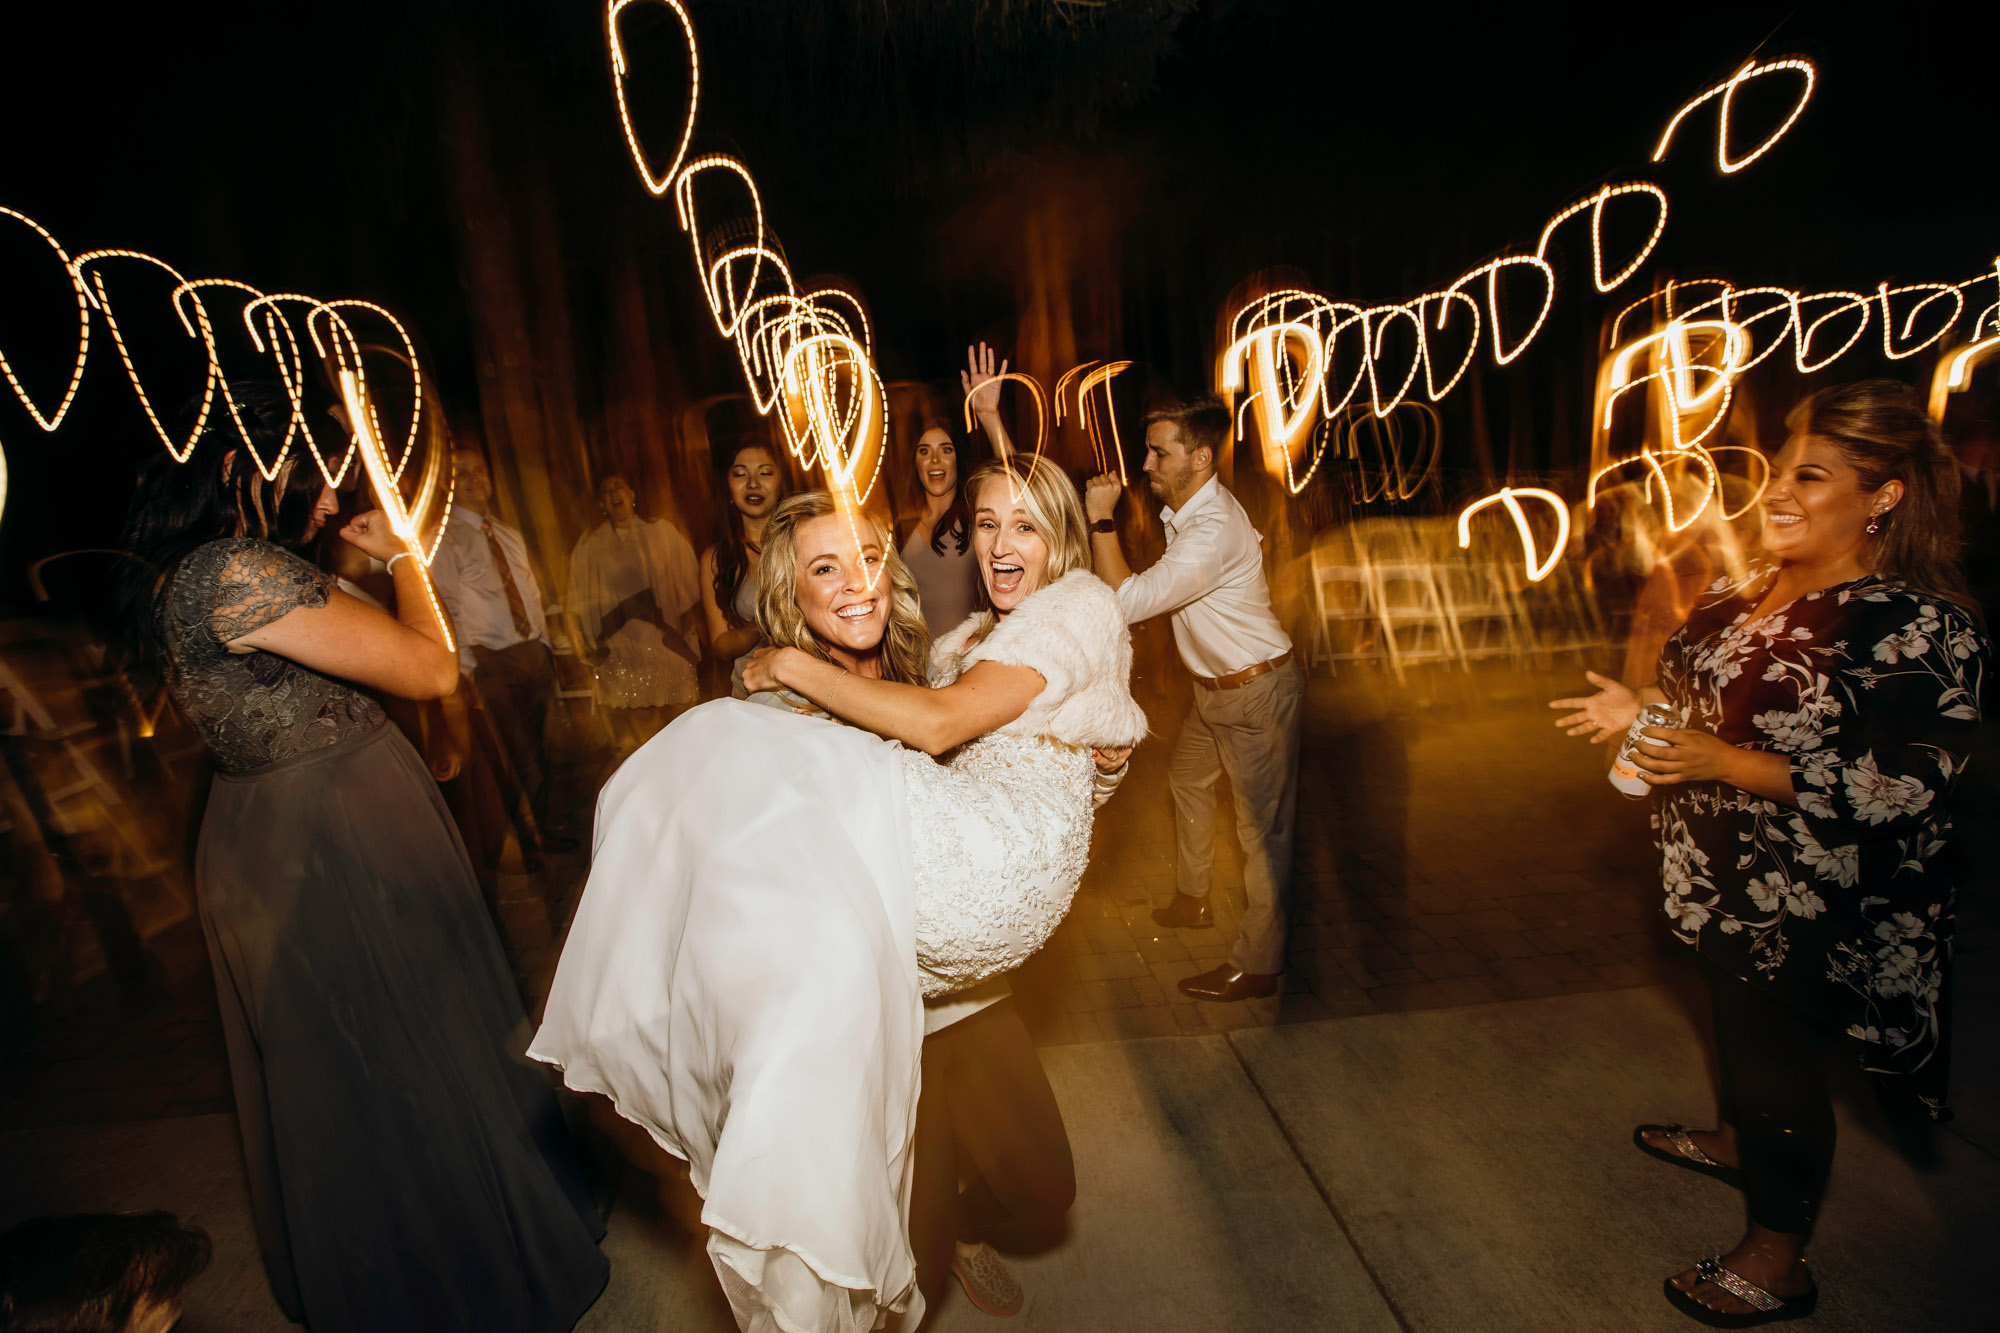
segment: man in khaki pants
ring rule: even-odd
[[[1262,562],[1261,539],[1240,504],[1215,476],[1215,461],[1232,423],[1227,409],[1210,399],[1147,414],[1145,473],[1160,501],[1168,545],[1160,562],[1135,575],[1128,566],[1112,518],[1123,488],[1116,476],[1095,476],[1086,487],[1095,571],[1115,589],[1129,623],[1170,612],[1177,649],[1195,681],[1195,696],[1172,757],[1169,781],[1177,813],[1177,890],[1173,904],[1152,913],[1161,926],[1208,927],[1216,780],[1226,771],[1235,794],[1238,836],[1243,852],[1247,911],[1227,964],[1179,982],[1181,992],[1199,999],[1228,1001],[1273,994],[1283,967],[1294,830],[1303,679],[1288,636],[1273,613]]]

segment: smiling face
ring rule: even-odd
[[[604,513],[611,522],[620,527],[630,523],[636,515],[634,491],[622,476],[614,474],[603,479],[598,490],[598,497]]]
[[[838,664],[860,673],[862,659],[873,657],[879,650],[889,619],[891,584],[883,566],[884,552],[869,523],[861,528],[861,544],[857,549],[854,526],[843,515],[831,514],[800,521],[793,537],[796,553],[796,598],[809,630]]]
[[[928,496],[939,498],[948,497],[957,486],[959,478],[955,446],[948,431],[933,427],[921,434],[915,449],[915,465],[920,485]]]
[[[727,475],[731,503],[745,518],[760,519],[767,517],[779,498],[780,473],[774,456],[764,446],[754,446],[740,450],[732,462]]]
[[[475,450],[461,449],[453,452],[454,478],[454,502],[462,505],[476,513],[484,514],[491,498],[491,479],[483,456]]]
[[[1051,548],[1025,506],[1026,497],[1023,486],[1003,475],[984,480],[974,498],[973,548],[989,601],[998,615],[1004,616],[1042,586]]]
[[[1871,538],[1866,529],[1871,519],[1881,520],[1902,499],[1902,482],[1891,479],[1874,492],[1863,489],[1857,471],[1835,445],[1819,437],[1793,436],[1772,464],[1772,477],[1762,501],[1765,513],[1762,536],[1764,548],[1787,564],[1827,564],[1854,558],[1867,568],[1867,551]]]

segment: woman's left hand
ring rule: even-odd
[[[1094,747],[1091,752],[1095,764],[1099,772],[1106,775],[1113,774],[1125,766],[1133,752],[1133,747]]]
[[[765,646],[754,651],[745,665],[743,676],[744,688],[752,694],[782,689],[783,685],[778,676],[778,668],[784,654],[799,651],[789,647]]]
[[[1671,785],[1694,781],[1734,782],[1735,761],[1744,751],[1723,741],[1708,731],[1653,727],[1642,729],[1643,742],[1636,748],[1633,762],[1642,772],[1643,780],[1652,785]]]

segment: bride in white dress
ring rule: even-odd
[[[725,699],[691,710],[630,758],[600,793],[592,870],[530,1056],[560,1066],[570,1087],[601,1094],[691,1167],[716,1270],[742,1328],[814,1333],[871,1329],[896,1312],[912,1327],[923,1312],[906,1232],[923,1003],[1013,969],[1042,946],[1066,912],[1087,858],[1096,773],[1090,750],[1136,745],[1146,721],[1129,694],[1130,639],[1113,593],[1089,572],[1085,521],[1073,487],[1057,467],[1037,461],[1022,473],[989,466],[969,481],[981,582],[990,606],[936,643],[930,661],[931,687],[869,676],[797,647],[766,650],[745,672],[750,690],[786,689],[855,727]],[[832,610],[847,624],[887,616],[891,554],[872,544],[850,562],[874,575],[845,581]],[[801,562],[809,581],[840,578],[843,559],[833,553]]]

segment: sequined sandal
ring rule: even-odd
[[[1700,1260],[1694,1267],[1699,1279],[1723,1290],[1752,1307],[1749,1313],[1726,1313],[1712,1310],[1676,1286],[1671,1276],[1662,1283],[1667,1299],[1682,1313],[1706,1326],[1729,1329],[1750,1328],[1776,1322],[1809,1317],[1815,1310],[1818,1292],[1816,1283],[1798,1296],[1787,1298],[1777,1297],[1722,1266],[1720,1256]]]
[[[1690,1137],[1686,1126],[1678,1124],[1667,1125],[1645,1124],[1635,1128],[1632,1138],[1634,1145],[1649,1156],[1668,1163],[1718,1180],[1740,1190],[1745,1185],[1741,1169],[1718,1162],[1700,1150]],[[1673,1146],[1673,1152],[1659,1148],[1645,1141],[1648,1133],[1663,1134]]]
[[[971,1302],[987,1314],[998,1316],[1012,1316],[1022,1308],[1024,1293],[1018,1281],[989,1245],[981,1243],[968,1255],[954,1254],[950,1269],[959,1280]]]

